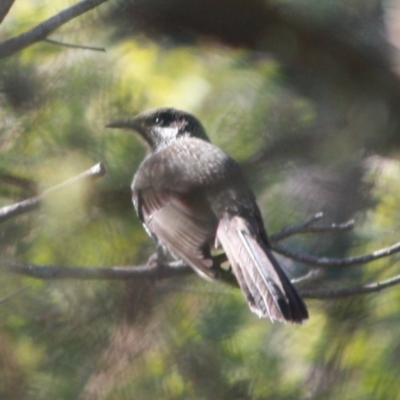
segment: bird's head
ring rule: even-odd
[[[184,137],[192,137],[210,141],[202,125],[198,119],[189,113],[172,108],[160,108],[143,112],[131,118],[113,121],[105,126],[109,128],[119,128],[135,130],[144,140],[151,150],[158,150],[168,145],[174,141]]]

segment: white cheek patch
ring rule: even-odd
[[[156,133],[157,131],[158,136],[161,140],[162,137],[162,141],[168,142],[172,140],[176,139],[177,136],[179,131],[178,127],[165,127],[161,128],[157,128]]]

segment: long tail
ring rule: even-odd
[[[261,238],[256,235],[255,230],[248,221],[239,216],[230,217],[226,216],[218,223],[217,238],[224,249],[243,293],[249,305],[250,309],[260,317],[268,317],[272,320],[300,323],[308,318],[308,311],[303,301],[294,288],[271,252]]]

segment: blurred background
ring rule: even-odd
[[[312,318],[303,326],[288,326],[259,319],[249,311],[240,291],[221,284],[211,284],[193,274],[186,277],[162,280],[141,279],[126,281],[40,280],[6,273],[1,260],[12,260],[41,264],[94,267],[144,264],[155,249],[132,209],[129,185],[145,151],[134,134],[103,128],[107,122],[154,107],[171,106],[191,111],[202,121],[213,142],[240,161],[257,196],[270,235],[323,210],[325,223],[356,219],[356,228],[350,232],[298,235],[282,243],[291,250],[316,256],[349,257],[368,253],[399,241],[400,221],[400,81],[399,77],[400,3],[394,0],[109,0],[52,32],[47,39],[7,56],[1,55],[1,41],[17,36],[72,5],[75,1],[6,0],[11,6],[8,13],[0,9],[0,128],[0,207],[26,199],[102,161],[108,174],[95,182],[71,186],[48,197],[40,209],[3,222],[0,227],[0,398],[8,400],[31,399],[363,399],[398,399],[400,364],[400,289],[396,287],[372,294],[338,299],[306,299]],[[398,257],[392,256],[369,264],[344,268],[324,268],[316,278],[297,287],[309,289],[340,288],[382,280],[399,273]],[[281,263],[291,277],[300,277],[311,267],[280,256]],[[92,49],[72,48],[64,44],[86,46]]]

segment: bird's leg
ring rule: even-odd
[[[168,257],[166,248],[162,245],[158,243],[157,244],[156,252],[152,254],[149,258],[147,262],[147,266],[151,267],[153,266],[160,267],[165,266],[168,262]]]
[[[158,262],[163,265],[168,263],[168,257],[169,253],[165,246],[160,243],[158,243],[157,246],[157,252]]]

